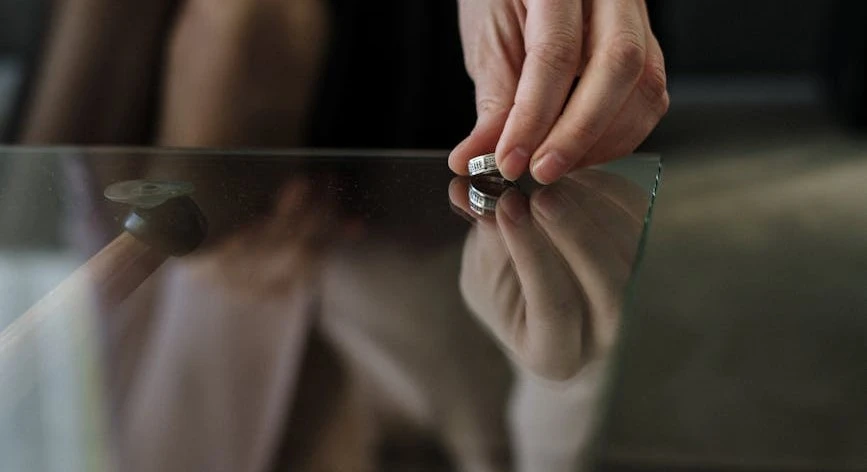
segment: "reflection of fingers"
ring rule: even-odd
[[[618,175],[595,169],[579,169],[568,174],[564,182],[573,182],[598,195],[617,207],[640,225],[643,221],[649,204],[649,192],[642,188],[632,181]]]
[[[338,233],[338,218],[334,196],[326,191],[322,192],[315,191],[311,180],[305,177],[293,179],[282,187],[275,202],[273,211],[266,223],[260,244],[267,242],[273,245],[281,245],[294,244],[307,247],[321,246],[328,241],[330,236]]]
[[[461,292],[471,310],[481,317],[481,321],[491,329],[495,335],[505,343],[508,343],[510,332],[505,328],[512,324],[508,321],[514,312],[504,313],[501,306],[515,306],[522,302],[520,288],[509,261],[509,256],[494,222],[474,226],[468,234],[463,251],[459,284]]]
[[[568,199],[567,205],[572,206],[584,216],[584,221],[576,221],[576,226],[565,224],[572,232],[585,231],[593,231],[600,241],[604,241],[606,245],[598,249],[606,253],[608,257],[630,263],[635,256],[635,251],[638,245],[638,237],[641,233],[642,223],[602,192],[591,189],[580,183],[565,177],[556,184],[560,193]],[[577,227],[577,223],[582,223],[581,228]]]
[[[497,212],[499,227],[512,259],[526,302],[524,311],[515,315],[511,329],[517,342],[516,351],[525,353],[530,368],[543,375],[559,379],[568,378],[576,372],[582,361],[581,355],[583,315],[586,310],[582,292],[565,262],[543,233],[534,224],[527,199],[516,191],[509,191],[501,199]]]
[[[449,185],[448,191],[449,195],[449,204],[453,212],[471,224],[475,224],[477,216],[469,212],[468,189],[468,177],[463,176],[459,176],[453,178]]]
[[[456,207],[465,213],[471,215],[471,210],[468,197],[469,185],[469,177],[456,177],[451,180],[448,191],[450,202]]]
[[[598,31],[599,41],[578,86],[568,102],[562,115],[534,155],[531,166],[533,177],[541,183],[550,183],[558,179],[576,165],[601,137],[614,119],[613,111],[621,110],[637,83],[643,70],[647,53],[645,26],[642,12],[643,6],[641,0],[594,0],[593,5],[593,16],[591,28]]]
[[[275,216],[280,217],[286,216],[290,217],[300,209],[304,208],[305,203],[309,201],[312,185],[310,179],[305,177],[295,177],[283,185],[278,192],[273,212]]]
[[[635,185],[618,176],[600,171],[587,169],[568,174],[556,184],[560,190],[569,200],[571,205],[578,207],[593,231],[607,240],[610,257],[629,262],[634,259],[643,222],[643,218],[635,215],[639,213],[633,208],[628,208],[618,199],[625,197],[620,191],[635,191]],[[649,198],[643,195],[643,206],[646,210]],[[595,187],[588,186],[587,182],[592,183]],[[587,226],[580,230],[587,231]],[[579,228],[572,228],[576,233]]]
[[[460,176],[453,179],[450,183],[448,191],[451,204],[460,214],[464,218],[471,222],[476,222],[484,226],[490,226],[494,225],[492,217],[487,214],[483,217],[475,210],[472,207],[469,200],[470,178],[464,176]]]
[[[563,184],[544,189],[532,196],[532,211],[550,240],[562,255],[568,266],[583,288],[594,318],[588,321],[592,334],[591,340],[604,343],[613,335],[622,305],[623,292],[632,268],[632,260],[624,260],[618,252],[617,246],[605,232],[600,230],[581,205],[575,199],[581,196],[567,195]]]

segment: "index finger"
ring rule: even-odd
[[[524,36],[526,55],[512,106],[496,151],[498,165],[502,174],[508,179],[515,180],[527,169],[531,155],[548,134],[562,110],[579,68],[582,56],[583,24],[582,2],[574,0],[536,0],[528,4]]]

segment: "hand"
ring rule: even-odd
[[[662,51],[651,31],[644,0],[459,0],[460,24],[466,67],[475,84],[478,121],[470,136],[454,149],[449,159],[451,169],[464,176],[469,158],[496,150],[497,162],[502,174],[514,181],[529,168],[536,181],[545,184],[554,182],[573,168],[602,162],[629,154],[645,139],[667,111],[669,103]],[[572,84],[580,73],[581,80],[572,92]]]
[[[460,278],[460,288],[467,304],[508,350],[517,362],[542,377],[557,380],[572,379],[588,361],[604,357],[616,339],[625,289],[631,274],[648,200],[646,193],[630,182],[618,176],[593,170],[582,170],[571,173],[555,185],[538,190],[528,199],[516,190],[508,190],[497,203],[496,218],[481,219],[471,231],[465,243]],[[455,178],[449,190],[452,204],[471,215],[466,178]]]

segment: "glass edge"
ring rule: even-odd
[[[0,153],[35,154],[86,154],[95,155],[118,154],[128,154],[132,155],[151,154],[201,156],[215,155],[253,157],[324,157],[331,158],[354,157],[389,158],[406,158],[410,159],[427,158],[443,158],[448,156],[451,151],[447,149],[399,148],[326,148],[304,147],[280,148],[218,148],[123,146],[100,145],[90,146],[75,146],[61,145],[33,146],[0,144]],[[600,165],[602,169],[637,160],[648,161],[661,160],[657,154],[647,153],[635,153],[623,158]]]
[[[118,154],[138,155],[147,154],[201,156],[277,157],[323,157],[330,158],[353,157],[389,158],[440,158],[448,156],[449,150],[439,149],[431,149],[345,148],[309,148],[305,147],[289,148],[208,148],[162,147],[124,146],[36,146],[0,145],[0,153],[35,154],[82,154],[95,155]]]
[[[637,284],[641,271],[649,237],[656,200],[661,185],[663,174],[663,158],[658,155],[645,155],[648,159],[657,159],[657,168],[646,211],[642,230],[637,247],[635,259],[626,289],[624,291],[624,303],[621,312],[621,318],[620,331],[600,388],[600,394],[597,406],[599,413],[594,432],[591,436],[593,442],[588,446],[587,462],[590,471],[601,467],[605,459],[605,448],[609,442],[609,438],[616,398],[620,390],[623,372],[622,365],[627,343],[631,341],[634,336],[632,332],[636,320],[630,317],[633,313],[635,294]]]

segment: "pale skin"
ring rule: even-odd
[[[631,153],[644,141],[668,109],[669,104],[663,55],[658,42],[651,32],[645,0],[458,0],[461,33],[467,70],[475,85],[478,121],[469,136],[453,149],[448,163],[455,173],[466,175],[469,158],[494,151],[500,171],[508,179],[515,180],[528,171],[539,183],[548,184],[556,181],[572,169],[611,160]],[[580,74],[580,80],[573,91],[572,84]]]
[[[535,191],[528,197],[514,189],[508,190],[496,203],[496,216],[479,217],[471,208],[468,199],[468,178],[457,177],[450,183],[449,194],[452,204],[465,214],[478,220],[466,238],[461,268],[460,287],[467,305],[491,331],[519,365],[536,375],[554,381],[571,380],[590,362],[606,358],[616,339],[625,288],[631,273],[647,203],[643,190],[624,178],[592,169],[572,171],[555,184]]]
[[[325,0],[185,0],[174,10],[174,1],[65,0],[57,3],[43,66],[30,103],[20,140],[31,144],[62,143],[123,144],[152,139],[155,144],[174,146],[238,147],[255,146],[289,147],[298,145],[329,29]],[[469,138],[454,150],[449,162],[455,172],[464,173],[470,157],[496,150],[503,173],[512,179],[532,168],[535,178],[547,183],[564,174],[530,166],[548,151],[556,151],[570,168],[614,158],[632,151],[656,124],[668,105],[662,54],[649,28],[644,3],[637,0],[458,0],[466,66],[476,85],[479,120]],[[263,280],[245,280],[247,285],[233,285],[247,295],[267,302],[272,299],[254,290],[268,287],[289,288],[301,307],[304,291],[295,292],[295,263],[311,256],[303,240],[272,238],[281,227],[263,226],[245,237],[252,238],[242,254],[229,244],[192,269],[199,287],[213,290],[213,301],[226,324],[210,322],[220,328],[210,344],[199,337],[188,346],[195,355],[212,348],[225,353],[222,333],[243,333],[254,339],[281,339],[281,343],[260,342],[262,350],[281,348],[293,326],[255,325],[232,316],[233,298],[216,279],[223,274],[206,264],[222,261],[219,266],[255,267],[260,257]],[[145,175],[185,175],[184,168],[126,170],[119,175],[113,169],[97,178],[102,183]],[[545,362],[556,358],[543,355],[538,363],[550,377],[567,377],[584,362],[583,352],[576,352],[570,365]],[[148,404],[142,402],[141,419],[156,425],[140,431],[164,438],[162,445],[197,451],[188,444],[168,441]],[[261,456],[251,440],[227,451],[229,461]],[[454,437],[466,437],[468,424],[454,421]],[[335,431],[354,435],[343,418],[334,421]],[[516,237],[536,240],[538,235],[519,232],[529,227],[509,228]],[[159,395],[165,378],[154,372],[154,392]],[[254,421],[235,411],[235,419],[249,427]],[[177,457],[147,454],[149,460],[173,460]],[[583,69],[581,84],[570,94],[573,81]],[[148,112],[151,99],[160,102],[152,118]],[[179,309],[177,321],[187,324],[187,313]],[[262,317],[262,321],[281,322],[292,318]],[[518,148],[520,159],[503,159]],[[150,88],[159,90],[158,98],[147,95]],[[242,390],[228,400],[244,400]],[[323,467],[334,467],[323,454]],[[463,460],[464,465],[476,460],[474,455]]]

